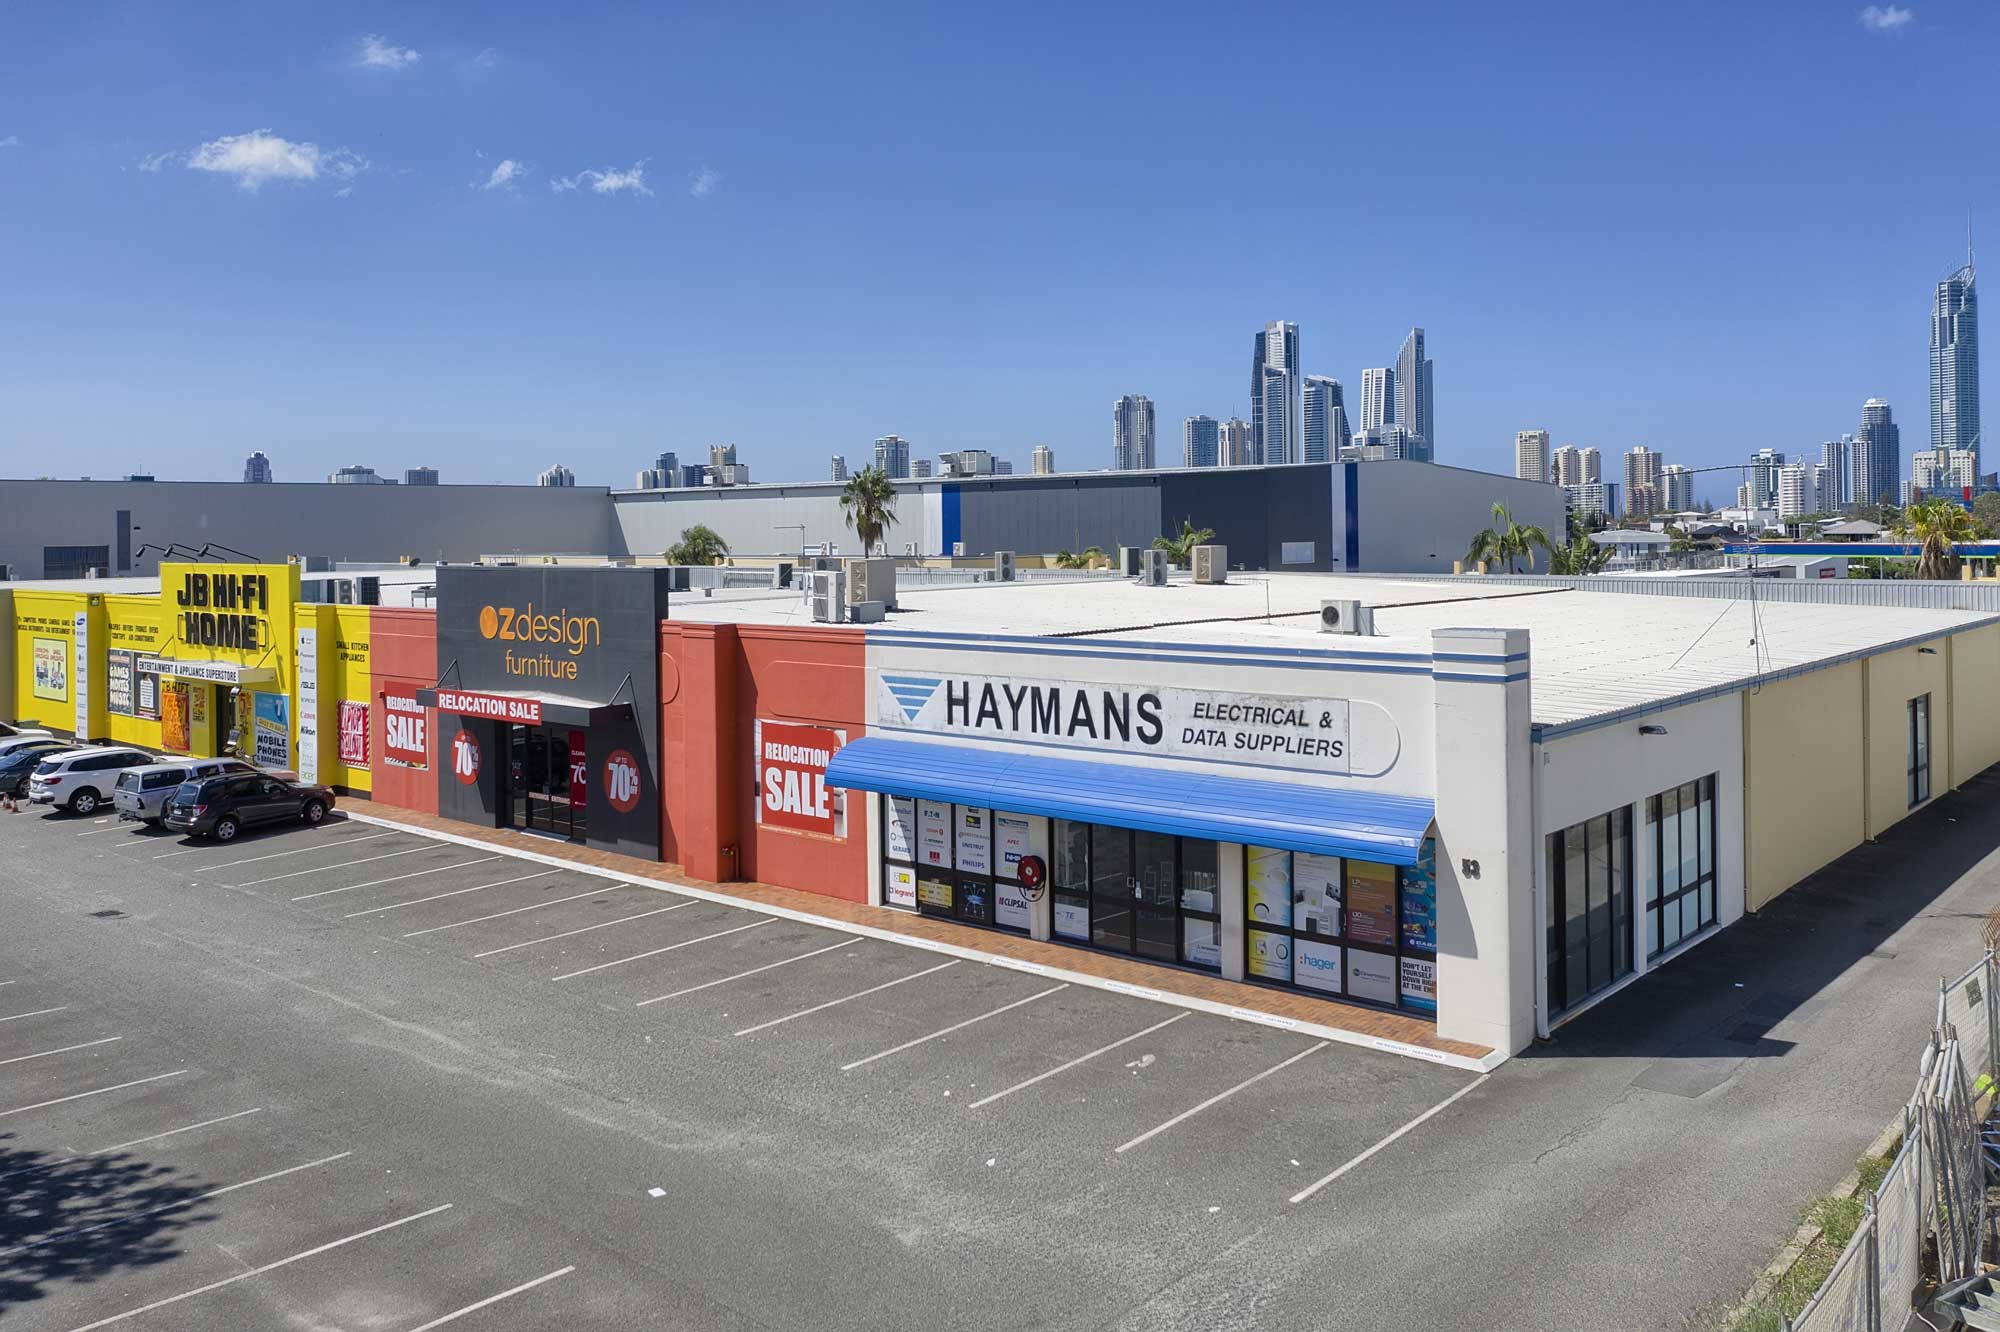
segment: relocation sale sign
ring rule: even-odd
[[[383,752],[385,760],[393,765],[421,770],[427,768],[429,755],[428,719],[426,710],[411,687],[396,685],[384,689],[384,731]]]
[[[758,790],[757,821],[768,826],[837,837],[845,836],[844,796],[826,786],[825,773],[832,756],[845,742],[845,731],[813,726],[760,720],[755,727]]]

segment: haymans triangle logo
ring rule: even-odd
[[[883,686],[896,703],[904,723],[914,725],[918,716],[942,685],[942,677],[922,677],[903,675],[891,675],[884,673],[881,678]]]

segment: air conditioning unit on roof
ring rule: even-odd
[[[840,570],[814,572],[810,577],[809,594],[812,617],[815,623],[843,624],[848,616],[845,595],[845,575]]]
[[[1138,582],[1143,586],[1162,587],[1168,585],[1168,573],[1169,565],[1168,554],[1165,550],[1149,549],[1141,552],[1142,556],[1141,575]]]
[[[1374,633],[1372,609],[1353,599],[1328,599],[1321,602],[1320,631],[1324,633],[1351,635],[1370,635]]]
[[[1193,581],[1198,584],[1220,584],[1226,582],[1227,560],[1227,547],[1220,545],[1201,545],[1193,548],[1192,555]]]
[[[845,572],[847,576],[847,600],[850,607],[862,602],[877,601],[888,607],[896,606],[896,563],[892,557],[874,557],[865,559],[853,559],[845,562]]]
[[[1015,581],[1015,553],[1011,551],[996,551],[994,555],[994,573],[996,581]]]

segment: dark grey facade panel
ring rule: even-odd
[[[1023,553],[1051,553],[1062,550],[1080,551],[1094,545],[1111,552],[1121,545],[1149,545],[1162,531],[1162,473],[1130,475],[1106,474],[1059,475],[992,482],[968,480],[949,483],[957,492],[958,517],[957,536],[952,537],[951,494],[944,496],[943,539],[947,554],[953,539],[964,542],[967,556],[982,556],[1001,549]]]
[[[1162,531],[1179,532],[1184,521],[1215,531],[1214,542],[1227,547],[1230,566],[1264,570],[1327,571],[1333,570],[1333,515],[1335,466],[1309,466],[1202,470],[1162,474]],[[1310,544],[1310,558],[1300,558]],[[1286,562],[1287,546],[1293,558]]]

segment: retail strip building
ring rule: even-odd
[[[1439,1039],[1507,1056],[2000,759],[2000,711],[1981,704],[2000,679],[2000,616],[1979,611],[1619,594],[1465,579],[1427,582],[1301,574],[1149,588],[1109,577],[905,592],[886,624],[819,625],[794,592],[668,595],[661,571],[610,567],[456,567],[438,570],[436,611],[305,603],[293,565],[164,565],[158,587],[92,583],[0,591],[0,712],[55,730],[205,754],[231,747],[392,805],[677,865],[693,879],[757,881],[1128,958],[1433,1023]],[[1373,607],[1373,635],[1321,633],[1321,601],[1346,598]]]

